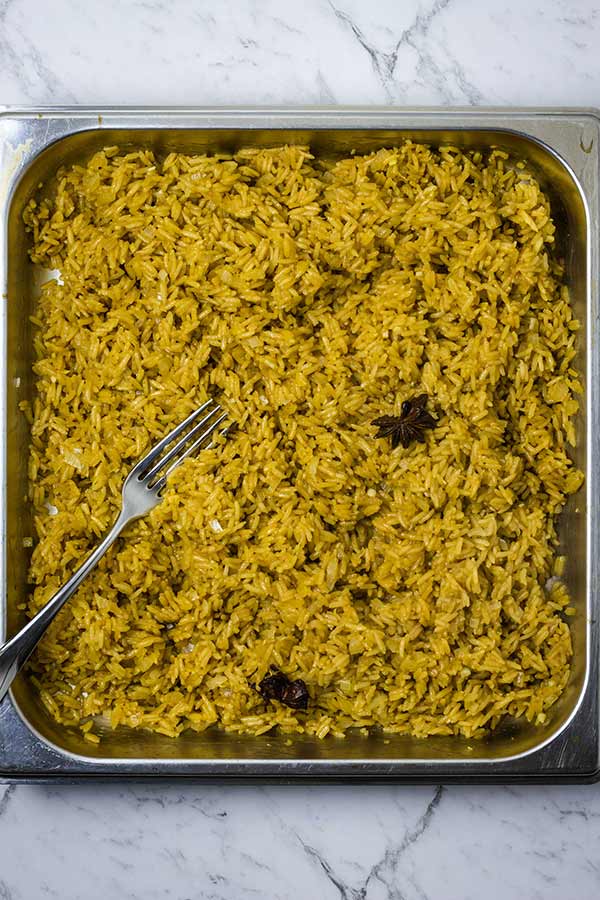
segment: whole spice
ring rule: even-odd
[[[425,409],[428,398],[428,394],[422,394],[402,402],[400,416],[393,416],[385,415],[372,421],[372,424],[379,428],[376,438],[390,437],[392,448],[395,449],[400,443],[405,449],[414,441],[425,442],[425,429],[436,427],[437,421]]]
[[[291,680],[277,668],[272,668],[271,673],[265,676],[259,684],[257,689],[265,700],[277,700],[290,708],[306,710],[308,704],[309,696],[307,686],[302,679]]]

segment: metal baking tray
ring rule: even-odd
[[[17,605],[25,596],[28,556],[22,540],[31,530],[26,494],[28,431],[17,404],[32,393],[32,343],[29,319],[37,275],[28,258],[21,211],[36,187],[52,177],[59,166],[83,160],[102,146],[149,147],[161,155],[174,150],[192,153],[295,142],[309,143],[316,153],[335,155],[393,145],[407,138],[422,142],[486,148],[494,144],[529,162],[549,194],[558,230],[558,250],[565,259],[572,300],[578,318],[583,322],[578,363],[586,384],[586,404],[578,419],[577,464],[586,471],[586,487],[568,505],[561,519],[562,550],[568,557],[566,577],[577,613],[573,621],[574,660],[570,683],[543,728],[509,721],[484,740],[436,737],[421,741],[406,736],[360,735],[320,740],[303,737],[293,740],[273,734],[256,737],[233,736],[217,731],[171,738],[125,729],[107,732],[98,747],[85,742],[79,734],[52,721],[25,675],[20,677],[0,708],[0,778],[7,780],[175,777],[255,779],[389,779],[397,781],[592,780],[599,774],[598,621],[598,454],[600,433],[598,336],[599,160],[600,117],[595,110],[294,109],[57,109],[23,110],[0,108],[0,281],[2,285],[0,383],[0,413],[3,422],[1,495],[2,593],[0,600],[0,636],[12,633],[18,625]]]

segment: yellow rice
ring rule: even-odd
[[[328,162],[297,145],[202,157],[105,148],[85,164],[64,169],[26,210],[34,263],[61,273],[45,285],[35,310],[36,396],[31,409],[30,493],[35,523],[29,614],[40,608],[108,528],[119,509],[122,478],[140,455],[207,397],[219,398],[238,427],[219,446],[184,464],[171,481],[164,503],[129,528],[62,612],[32,660],[32,674],[52,715],[94,737],[100,721],[172,735],[213,726],[256,735],[274,728],[323,736],[362,726],[415,735],[482,735],[509,714],[541,724],[569,678],[571,640],[564,614],[569,604],[557,548],[556,517],[583,480],[569,458],[581,385],[573,366],[577,328],[554,245],[550,205],[532,173],[505,155],[407,144]],[[399,412],[402,401],[424,391],[439,425],[407,450],[375,437],[374,418]],[[255,688],[272,666],[306,682],[311,697],[307,713],[263,700]]]

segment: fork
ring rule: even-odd
[[[227,416],[219,404],[209,400],[193,412],[152,448],[131,470],[126,477],[122,489],[122,505],[118,516],[112,527],[95,549],[40,611],[15,635],[0,647],[0,703],[8,691],[12,682],[35,648],[50,624],[64,605],[130,522],[144,515],[160,503],[168,477],[181,462],[200,448],[205,449],[213,445],[212,437]]]

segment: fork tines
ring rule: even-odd
[[[165,486],[167,478],[180,463],[202,446],[204,450],[213,445],[212,436],[226,418],[227,414],[218,403],[208,400],[192,413],[152,448],[133,468],[130,475],[158,493]]]

